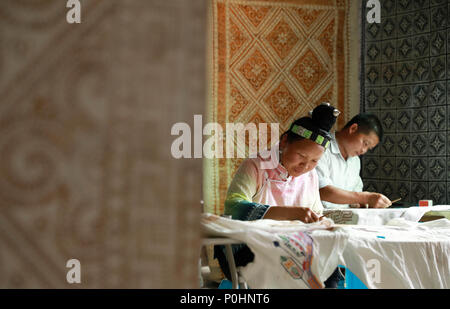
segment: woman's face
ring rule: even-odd
[[[290,176],[296,177],[308,172],[315,168],[319,160],[324,152],[324,147],[308,139],[297,140],[291,143],[287,143],[287,136],[284,136],[280,144],[280,149],[282,150],[281,159],[281,163],[287,170]]]

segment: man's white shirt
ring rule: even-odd
[[[363,188],[363,183],[359,174],[361,166],[359,156],[349,157],[346,161],[341,154],[334,132],[330,144],[330,145],[326,150],[316,166],[316,170],[319,177],[319,189],[330,185],[344,190],[356,192],[361,192]],[[349,204],[336,204],[324,201],[322,201],[324,208],[348,208]]]

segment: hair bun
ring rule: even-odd
[[[336,119],[340,112],[328,103],[322,103],[309,113],[310,115],[301,118],[292,123],[289,130],[282,135],[287,134],[288,141],[291,142],[299,138],[304,138],[309,139],[326,148],[328,147],[332,138],[331,134],[329,132],[336,121]]]
[[[324,102],[319,105],[313,109],[311,117],[316,126],[325,131],[329,132],[335,123],[337,117],[340,113],[336,108],[330,105],[330,103]]]

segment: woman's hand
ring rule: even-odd
[[[269,208],[264,217],[264,219],[283,220],[299,220],[305,223],[311,223],[319,221],[319,216],[314,212],[310,209],[305,207],[289,206],[273,206]]]

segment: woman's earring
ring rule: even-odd
[[[283,151],[282,149],[279,149],[279,162],[281,162],[282,155]]]

